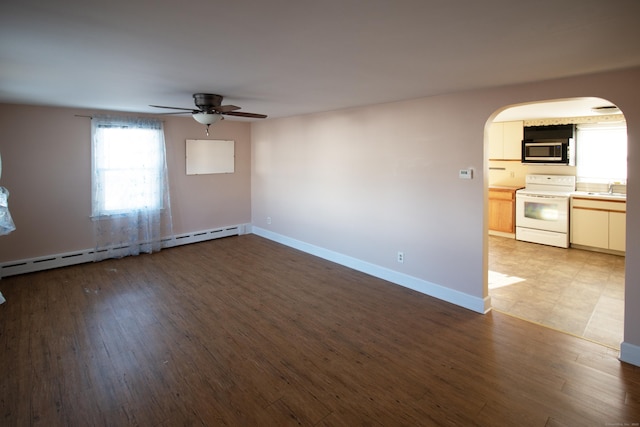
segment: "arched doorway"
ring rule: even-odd
[[[492,230],[490,225],[488,242],[488,290],[493,309],[618,349],[623,339],[624,321],[624,254],[608,248],[586,246],[572,243],[570,248],[566,249],[518,240],[513,232]],[[612,106],[611,102],[599,98],[559,99],[506,107],[492,120],[503,136],[502,159],[495,156],[501,151],[490,145],[496,141],[489,141],[485,146],[488,156],[489,216],[492,223],[492,189],[501,188],[513,191],[525,186],[525,176],[531,174],[570,175],[578,177],[577,189],[590,193],[606,193],[609,184],[606,179],[593,179],[580,175],[589,159],[583,156],[581,169],[579,156],[576,165],[523,165],[515,152],[513,139],[517,139],[517,129],[526,126],[556,125],[570,123],[584,129],[610,126],[614,123],[625,123],[621,112],[604,109],[605,115],[592,109],[599,107]],[[625,182],[615,187],[617,191],[626,192]],[[608,181],[621,182],[617,176]],[[598,210],[600,216],[608,214]],[[600,208],[593,207],[594,212]]]

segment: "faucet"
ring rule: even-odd
[[[609,194],[613,194],[613,189],[614,185],[613,182],[611,182],[609,183],[608,192]]]

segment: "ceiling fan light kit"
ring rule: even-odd
[[[218,113],[197,112],[192,114],[192,117],[198,122],[202,124],[206,125],[206,133],[209,137],[209,126],[223,119],[222,115]]]
[[[263,114],[250,113],[237,111],[241,108],[234,105],[221,105],[224,96],[215,94],[197,93],[193,95],[195,105],[199,109],[177,107],[173,107],[154,105],[150,105],[151,107],[178,110],[183,110],[181,111],[167,114],[186,114],[186,111],[191,112],[193,118],[200,123],[207,126],[206,131],[208,137],[209,134],[209,126],[223,119],[223,115],[228,115],[251,118],[266,118],[267,116]]]

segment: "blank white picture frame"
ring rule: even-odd
[[[235,169],[235,149],[233,140],[196,140],[186,139],[186,175],[192,175],[211,174],[234,173]]]

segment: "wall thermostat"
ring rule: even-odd
[[[473,169],[469,168],[470,169],[461,169],[459,172],[459,178],[462,179],[472,179],[473,177]]]

